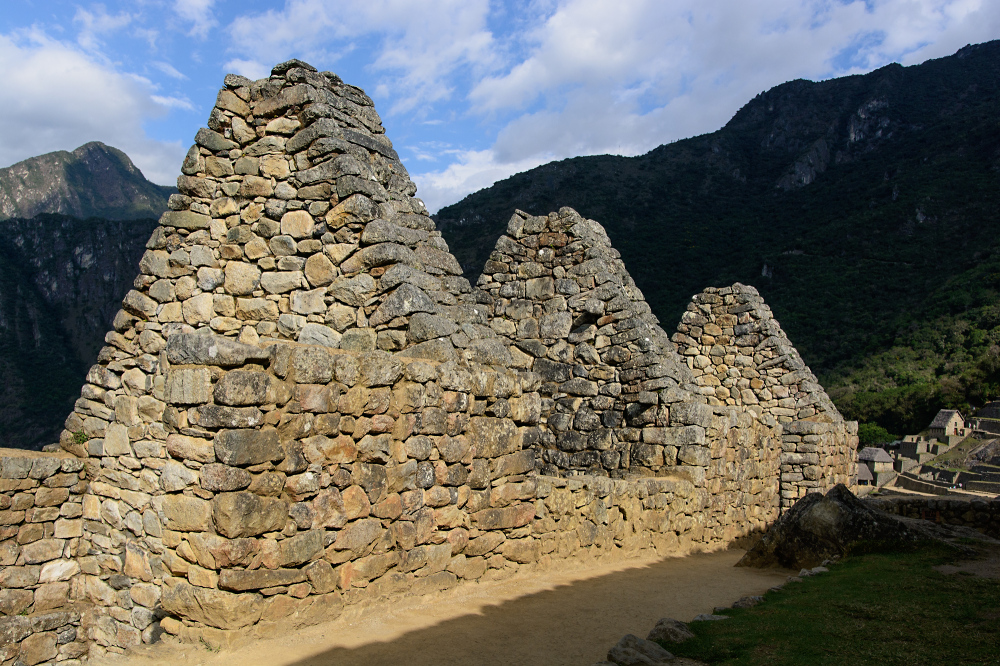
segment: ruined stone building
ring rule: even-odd
[[[258,82],[229,74],[208,120],[185,159],[169,211],[164,214],[62,435],[60,454],[7,453],[0,464],[0,663],[75,660],[89,651],[120,651],[167,633],[216,645],[273,631],[278,621],[321,622],[361,599],[428,592],[544,566],[565,558],[654,549],[663,555],[718,548],[761,531],[799,497],[856,479],[856,424],[844,421],[753,288],[738,284],[696,294],[673,336],[660,327],[600,224],[566,208],[545,215],[515,214],[475,286],[468,283],[426,210],[365,92],[298,61],[289,61]]]

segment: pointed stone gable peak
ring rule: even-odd
[[[199,130],[182,166],[178,187],[142,262],[142,273],[115,327],[120,333],[142,320],[158,326],[163,338],[179,331],[207,329],[251,343],[266,337],[337,347],[350,329],[367,329],[349,334],[354,344],[391,350],[406,348],[405,328],[415,312],[437,313],[443,305],[472,302],[469,285],[421,201],[413,196],[416,190],[384,130],[370,98],[335,75],[296,60],[277,65],[269,78],[256,81],[228,74],[205,128]]]

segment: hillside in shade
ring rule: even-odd
[[[441,210],[435,218],[469,278],[475,279],[515,208],[538,214],[569,206],[602,223],[665,328],[673,328],[690,296],[706,286],[743,282],[757,287],[791,338],[846,415],[903,432],[924,428],[939,406],[968,407],[1000,394],[1000,247],[997,240],[1000,181],[1000,41],[965,47],[954,55],[909,67],[892,64],[870,73],[820,82],[792,81],[757,95],[719,131],[665,145],[637,157],[595,156],[562,160],[513,176]]]

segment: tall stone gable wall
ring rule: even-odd
[[[694,377],[697,392],[714,405],[726,405],[751,411],[767,422],[780,424],[783,430],[781,464],[781,487],[782,507],[788,507],[809,492],[828,489],[839,483],[851,486],[857,477],[857,423],[845,421],[813,374],[792,345],[755,288],[737,283],[729,288],[708,288],[694,297],[684,314],[673,338]]]
[[[166,632],[215,644],[270,631],[278,619],[314,622],[335,617],[344,605],[379,596],[431,592],[466,581],[497,579],[563,558],[652,549],[664,554],[722,547],[773,522],[796,462],[787,457],[791,436],[819,448],[768,412],[711,396],[652,314],[600,225],[567,208],[543,217],[515,214],[476,288],[469,285],[426,212],[364,92],[293,60],[258,82],[231,75],[182,167],[179,188],[159,226],[59,442],[66,455],[45,464],[4,459],[0,475],[0,580],[5,591],[0,597],[0,662],[76,659],[83,643],[93,651],[120,651]],[[816,489],[840,479],[833,456],[819,456]]]

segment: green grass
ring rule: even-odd
[[[782,591],[768,593],[761,604],[751,609],[727,611],[731,620],[690,624],[696,638],[681,644],[665,645],[674,654],[715,664],[748,665],[876,664],[881,665],[1000,664],[1000,581],[960,574],[944,575],[931,567],[954,560],[954,552],[936,544],[908,553],[874,553],[850,557],[831,568],[831,572],[786,585]]]
[[[979,440],[972,437],[968,437],[951,449],[931,461],[930,464],[936,467],[958,471],[968,471],[963,468],[954,466],[953,464],[961,465],[972,450],[981,444],[983,440]]]

